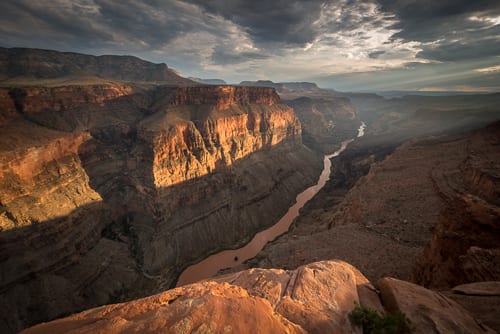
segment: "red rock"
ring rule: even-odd
[[[188,333],[306,333],[303,329],[287,320],[279,314],[274,312],[269,302],[263,298],[250,296],[247,291],[239,287],[225,283],[206,282],[179,288],[157,295],[127,303],[107,306],[83,312],[69,317],[33,327],[22,332],[26,334],[61,333]]]
[[[477,282],[466,284],[458,285],[451,290],[455,293],[470,295],[487,296],[500,296],[500,281],[487,281],[485,282]]]
[[[26,114],[37,113],[43,111],[60,111],[80,106],[94,103],[101,104],[106,101],[126,95],[131,94],[133,90],[131,86],[114,84],[108,85],[91,85],[71,86],[34,88],[18,88],[12,89],[10,93],[21,112]]]
[[[403,312],[411,321],[415,328],[415,333],[429,334],[434,333],[495,333],[491,329],[481,325],[464,309],[458,304],[450,299],[439,293],[428,290],[418,285],[392,278],[383,278],[377,282],[379,287],[382,301],[387,310],[391,312]]]
[[[361,329],[352,325],[348,319],[348,314],[358,302],[367,303],[358,297],[359,289],[370,282],[356,269],[343,261],[324,261],[303,266],[293,271],[274,269],[252,269],[220,277],[215,280],[201,282],[170,290],[160,294],[125,303],[105,306],[93,309],[61,319],[37,325],[22,332],[26,334],[63,333],[254,333],[361,333]],[[416,328],[416,333],[489,333],[488,329],[480,327],[469,314],[455,303],[439,294],[407,282],[386,278],[379,282],[383,303],[389,311],[402,311],[411,319]]]

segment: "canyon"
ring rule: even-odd
[[[500,303],[492,287],[483,288],[493,296],[459,295],[451,290],[458,284],[500,280],[498,268],[499,174],[499,94],[471,96],[383,98],[374,94],[347,94],[319,88],[313,83],[244,82],[240,85],[203,85],[181,77],[165,64],[154,64],[129,56],[93,56],[44,50],[0,49],[0,306],[8,311],[0,316],[0,331],[11,334],[31,326],[101,305],[112,304],[26,329],[27,333],[88,332],[102,331],[119,332],[248,332],[258,328],[265,332],[362,332],[347,319],[356,302],[381,312],[403,311],[422,333],[455,331],[458,325],[476,334],[500,329],[494,315]],[[354,137],[362,120],[367,123],[366,133],[331,161],[331,178],[300,211],[289,231],[271,242],[254,258],[209,280],[171,290],[183,269],[216,253],[245,246],[258,232],[275,225],[293,204],[297,195],[317,181],[324,163],[323,156],[340,148],[343,141]]]
[[[117,57],[115,66],[125,66],[126,70],[119,74],[114,68],[101,71],[113,59],[36,50],[1,49],[2,66],[9,67],[9,77],[1,82],[0,191],[0,255],[0,306],[11,311],[0,318],[1,332],[15,332],[27,326],[94,306],[148,295],[172,287],[183,268],[215,252],[244,245],[257,232],[274,224],[293,202],[296,194],[314,183],[322,167],[322,155],[302,145],[302,126],[293,109],[283,103],[273,88],[255,87],[197,85],[174,75],[167,67],[141,63],[138,59]]]
[[[296,193],[312,183],[320,167],[320,158],[301,145],[301,127],[292,109],[282,104],[273,89],[250,89],[234,87],[160,88],[156,90],[119,96],[93,96],[88,103],[67,106],[59,96],[60,89],[37,90],[27,89],[20,99],[18,90],[9,93],[18,109],[17,114],[4,125],[1,160],[2,210],[2,305],[9,305],[12,312],[4,321],[3,328],[20,328],[22,319],[35,322],[94,305],[108,303],[131,293],[145,294],[156,289],[169,287],[183,267],[215,251],[243,243],[242,235],[247,237],[272,224],[289,205]],[[39,111],[31,107],[33,99],[41,100]],[[80,94],[81,88],[77,87],[74,92]],[[72,132],[63,132],[70,126]]]

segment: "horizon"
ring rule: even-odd
[[[242,0],[227,2],[220,0],[174,0],[142,2],[134,0],[122,1],[107,0],[49,1],[7,0],[0,4],[2,46],[47,49],[96,55],[130,55],[156,63],[164,63],[185,77],[221,79],[232,84],[244,81],[269,80],[276,82],[313,82],[323,88],[346,92],[405,92],[492,93],[500,91],[500,5],[483,0],[474,2],[445,0],[441,2],[408,0],[393,2],[386,0],[360,1],[335,0],[329,1],[254,2],[250,4]]]

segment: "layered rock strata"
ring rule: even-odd
[[[319,150],[327,154],[332,153],[341,141],[354,137],[359,124],[354,107],[347,98],[338,96],[333,92],[327,92],[325,91],[320,94],[294,94],[305,95],[291,100],[287,100],[286,103],[294,108],[303,126],[303,140],[306,145]],[[287,99],[292,94],[287,94]]]
[[[363,154],[363,139],[353,145],[346,151],[348,163],[341,157],[333,162],[332,180],[305,209],[303,215],[299,217],[291,231],[270,244],[248,265],[259,267],[281,267],[294,268],[301,264],[316,260],[337,257],[355,264],[372,280],[388,275],[402,279],[414,279],[418,282],[429,286],[449,288],[456,284],[484,280],[498,280],[498,227],[499,215],[496,203],[498,194],[498,146],[497,141],[498,123],[491,127],[472,133],[415,140],[399,147],[383,161],[377,162],[377,154]],[[352,186],[352,178],[356,179],[365,172],[369,172]],[[346,194],[341,192],[344,183],[350,189]]]
[[[480,324],[460,306],[442,295],[410,283],[390,278],[384,278],[379,282],[380,292],[354,267],[342,261],[325,261],[302,266],[293,271],[274,269],[254,269],[219,278],[215,281],[206,281],[167,291],[160,294],[126,303],[106,306],[90,310],[48,323],[41,324],[21,332],[26,334],[100,332],[113,333],[155,333],[159,332],[180,333],[361,333],[362,329],[351,323],[348,316],[356,304],[385,313],[382,303],[392,312],[399,311],[407,314],[416,333],[450,333],[463,331],[469,333],[494,333],[489,328]]]
[[[41,79],[73,79],[100,78],[124,81],[149,81],[173,84],[192,84],[193,82],[180,76],[165,64],[156,64],[131,56],[116,56],[112,55],[96,56],[67,52],[59,52],[50,50],[23,48],[0,48],[0,80],[13,83],[17,77],[23,82],[38,86]]]
[[[299,192],[314,182],[321,167],[321,158],[301,145],[301,127],[291,108],[282,104],[273,89],[221,86],[176,88],[172,87],[136,88],[115,84],[107,86],[82,86],[15,89],[4,93],[5,105],[14,110],[6,109],[0,142],[0,176],[1,180],[0,223],[4,231],[0,236],[0,306],[11,311],[0,319],[1,332],[10,333],[37,322],[93,306],[151,293],[170,287],[183,268],[215,251],[240,245],[260,230],[272,225],[283,214]]]
[[[435,185],[441,195],[446,202],[446,207],[441,211],[436,225],[433,230],[432,238],[419,258],[418,263],[413,276],[416,281],[426,286],[445,288],[450,288],[458,284],[481,281],[500,281],[500,161],[500,123],[497,122],[463,141],[463,145],[467,148],[467,155],[455,169],[443,170],[435,169],[432,174]]]

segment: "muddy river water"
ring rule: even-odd
[[[331,171],[331,159],[343,152],[354,139],[350,139],[342,142],[341,146],[338,150],[331,154],[324,156],[324,167],[316,184],[308,188],[301,193],[297,195],[295,204],[290,207],[284,216],[274,225],[256,234],[250,242],[241,248],[233,250],[225,250],[212,255],[197,263],[188,267],[183,271],[178,280],[177,287],[214,276],[219,270],[234,267],[255,256],[263,249],[266,244],[287,231],[294,220],[299,214],[299,210],[321,190],[329,179]],[[358,130],[357,138],[364,135],[365,123],[362,123]]]

